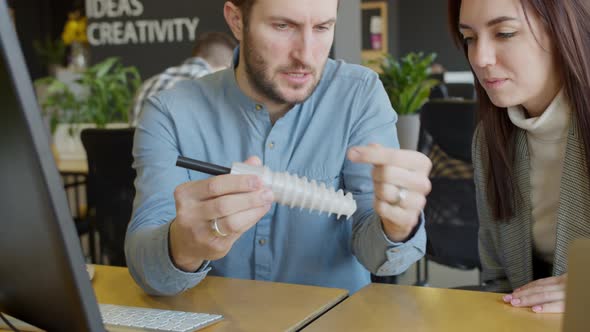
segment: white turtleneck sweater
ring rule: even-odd
[[[553,264],[556,241],[557,216],[559,205],[561,175],[571,117],[571,108],[561,90],[540,117],[528,118],[524,109],[520,106],[508,108],[508,115],[514,125],[527,131],[527,139],[530,158],[530,177],[533,226],[532,232],[533,236],[533,246],[538,257],[549,263]]]

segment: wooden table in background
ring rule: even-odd
[[[93,286],[99,303],[199,312],[223,314],[224,320],[201,330],[205,332],[214,331],[231,331],[235,332],[246,331],[283,331],[299,329],[342,301],[348,294],[347,290],[289,284],[215,277],[207,277],[196,287],[176,296],[170,297],[154,297],[146,295],[133,280],[126,268],[96,265]]]
[[[540,332],[561,330],[562,314],[537,314],[523,308],[514,308],[503,303],[500,294],[458,290],[379,284],[371,284],[353,295],[305,328],[303,332],[324,331],[445,331],[451,332],[470,331],[531,331]]]
[[[59,172],[65,175],[86,174],[88,173],[88,167],[86,159],[74,159],[70,160],[64,159],[57,159],[56,161]]]

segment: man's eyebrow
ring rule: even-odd
[[[282,21],[292,25],[296,25],[297,26],[303,24],[300,22],[298,22],[292,19],[282,16],[271,16],[270,19],[274,21]],[[318,24],[316,25],[322,25],[333,24],[336,22],[336,18],[332,18],[330,19],[325,21]]]
[[[320,25],[327,25],[334,24],[336,23],[336,19],[335,18],[331,18],[333,19],[330,19],[324,22],[317,24]]]
[[[500,16],[502,17],[498,17],[491,20],[486,23],[486,26],[490,27],[507,21],[517,21],[517,19],[513,17],[505,16]],[[466,29],[473,30],[473,28],[467,24],[459,23],[459,28],[462,29]]]
[[[272,16],[271,15],[270,20],[277,21],[283,21],[287,23],[295,25],[299,25],[300,23],[293,20],[289,18],[282,16]]]

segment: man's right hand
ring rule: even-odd
[[[176,205],[176,217],[170,226],[169,241],[170,254],[175,265],[182,270],[189,272],[194,272],[200,267],[204,260],[216,260],[225,256],[239,237],[258,222],[269,210],[274,198],[271,190],[265,187],[262,180],[257,175],[233,175],[229,174],[213,177],[205,180],[188,182],[177,186],[174,194]],[[261,161],[256,157],[250,157],[245,163],[253,165],[261,165]],[[227,235],[223,236],[212,229],[212,222],[215,218],[220,232]]]

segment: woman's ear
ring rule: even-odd
[[[236,6],[231,2],[227,1],[224,6],[224,15],[225,19],[235,38],[240,42],[243,40],[244,23],[241,9]]]

